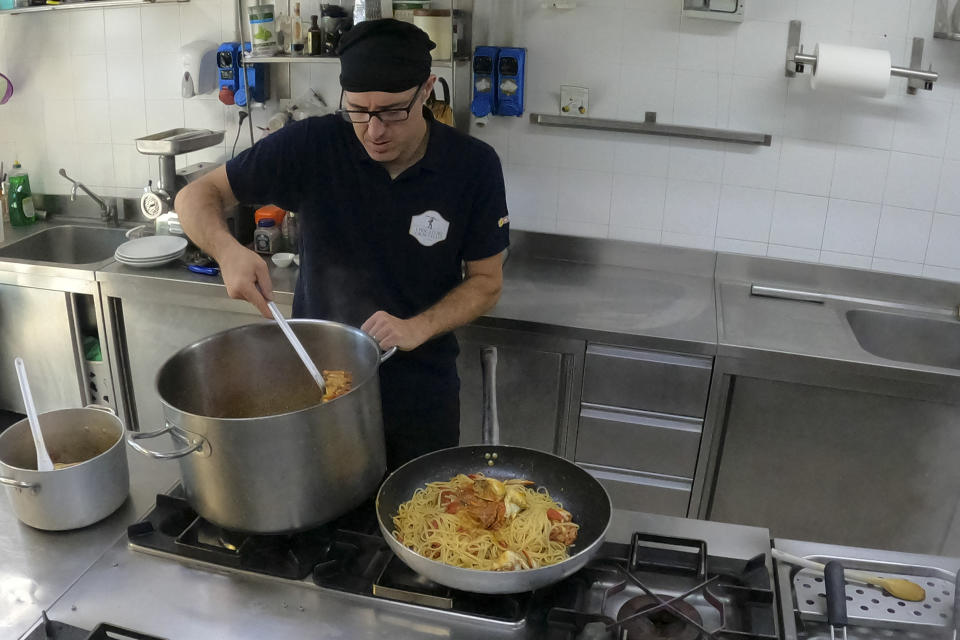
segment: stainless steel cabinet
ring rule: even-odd
[[[702,417],[704,414],[712,369],[711,358],[665,352],[592,344],[587,349],[583,395],[583,401],[602,405],[617,406],[676,415]]]
[[[932,554],[960,552],[956,521],[960,487],[960,406],[869,393],[739,376],[734,378],[723,432],[715,487],[708,513],[709,519],[769,527],[773,536]]]
[[[73,319],[70,312],[70,294],[60,291],[11,285],[0,284],[0,409],[23,413],[24,407],[13,363],[14,357],[21,356],[25,361],[37,410],[41,412],[57,409],[83,406],[83,401],[77,367],[76,343]]]
[[[480,368],[480,348],[489,345],[498,347],[497,389],[501,443],[532,448],[571,457],[575,440],[585,342],[541,334],[471,325],[457,331],[461,352],[457,362],[461,383],[461,445],[481,442],[482,386]]]
[[[0,276],[0,410],[24,413],[24,407],[13,364],[14,357],[21,356],[25,361],[36,406],[39,412],[82,406],[92,402],[113,405],[111,372],[107,361],[92,363],[84,359],[83,337],[87,336],[102,340],[104,333],[101,318],[98,290],[95,281],[69,278],[54,278],[3,272]]]
[[[587,350],[575,461],[600,480],[610,495],[615,508],[631,509],[684,517],[688,512],[712,370],[712,359],[706,357],[590,343]]]

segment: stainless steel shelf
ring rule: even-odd
[[[530,113],[530,122],[537,125],[577,129],[584,129],[667,136],[706,140],[770,146],[772,141],[772,135],[762,133],[703,127],[657,123],[655,112],[647,112],[645,121],[641,122],[567,116],[551,115],[535,113]]]
[[[244,59],[244,65],[259,64],[284,64],[293,63],[297,64],[306,63],[322,64],[325,63],[335,63],[339,64],[339,57],[333,56],[315,56],[301,55],[297,56],[287,55],[279,55],[277,56],[246,56]],[[453,62],[449,60],[442,60],[431,63],[434,68],[452,68]]]
[[[13,15],[51,11],[96,9],[125,6],[138,6],[155,4],[178,3],[182,3],[189,2],[189,0],[89,0],[85,1],[70,2],[54,5],[48,5],[34,6],[4,10],[0,11],[0,15]]]

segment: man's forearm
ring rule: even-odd
[[[413,318],[422,324],[429,338],[451,331],[472,321],[494,307],[499,298],[502,287],[500,279],[484,274],[478,274],[469,277],[430,308]]]
[[[227,226],[224,213],[228,205],[215,185],[200,180],[184,188],[177,196],[175,205],[182,227],[191,241],[216,259],[224,247],[233,240]]]

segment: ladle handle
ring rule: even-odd
[[[37,451],[37,471],[50,471],[54,469],[53,463],[48,453],[44,443],[32,394],[22,358],[15,357],[15,367],[29,423]]]
[[[326,396],[326,386],[322,375],[312,360],[273,300],[269,301],[268,306],[275,320],[282,331],[309,372],[320,388],[322,394]]]

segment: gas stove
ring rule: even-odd
[[[372,504],[367,504],[324,527],[300,533],[277,536],[245,535],[223,530],[197,516],[178,488],[169,494],[160,494],[152,512],[128,529],[129,549],[169,559],[288,582],[305,589],[320,589],[415,610],[437,619],[454,619],[490,629],[558,640],[593,639],[619,640],[737,638],[756,640],[778,639],[777,606],[765,547],[758,547],[751,557],[726,557],[710,554],[707,541],[634,531],[628,543],[607,542],[594,560],[572,578],[537,592],[502,596],[482,595],[453,590],[424,579],[395,557],[380,535]]]
[[[260,640],[275,637],[485,640],[623,640],[716,638],[806,640],[828,638],[815,577],[771,561],[769,531],[761,528],[614,510],[606,541],[597,557],[576,575],[541,591],[513,596],[480,596],[446,589],[413,573],[388,551],[374,524],[372,509],[361,509],[328,526],[292,536],[241,536],[215,529],[194,514],[177,490],[159,497],[153,509],[110,548],[47,610],[52,623],[34,627],[29,638],[80,640],[106,623],[129,631],[88,637]],[[917,604],[890,602],[883,593],[849,583],[850,639],[947,640],[953,638],[955,582],[960,560],[777,539],[773,544],[791,554],[816,559],[841,559],[846,566],[922,580],[930,600]]]

